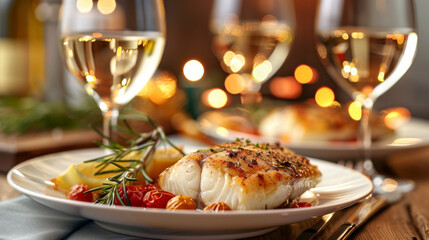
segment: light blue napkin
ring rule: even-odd
[[[105,230],[97,225],[92,221],[87,219],[67,214],[47,207],[25,196],[21,196],[11,200],[0,203],[0,239],[3,240],[50,240],[66,239],[75,240],[92,240],[101,239],[105,240],[114,239],[140,239],[133,237],[115,233]]]

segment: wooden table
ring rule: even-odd
[[[412,179],[416,182],[416,186],[415,190],[406,196],[398,203],[387,207],[373,217],[370,221],[365,224],[352,235],[351,239],[365,240],[380,239],[384,239],[388,240],[393,239],[423,239],[414,225],[407,208],[408,204],[414,207],[424,216],[429,220],[429,147],[409,150],[390,156],[384,161],[382,170],[386,172],[390,172],[399,177]],[[268,234],[251,239],[293,239],[302,231],[313,224],[318,219],[312,219],[306,221],[283,226]],[[335,214],[333,218],[318,239],[326,239],[344,220],[356,207],[356,205]],[[7,184],[4,172],[0,176],[0,186],[1,192],[0,197],[0,201],[4,201],[20,195]]]

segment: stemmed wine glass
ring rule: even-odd
[[[120,108],[134,98],[150,79],[156,70],[163,54],[165,42],[165,21],[164,8],[162,0],[63,0],[61,8],[59,29],[61,46],[63,59],[68,69],[83,85],[87,93],[94,98],[103,115],[103,134],[107,137],[115,138],[115,130]],[[108,139],[104,137],[104,143],[109,144]]]
[[[363,168],[373,179],[375,191],[382,191],[384,177],[376,172],[369,153],[372,141],[369,121],[371,112],[375,101],[401,78],[412,64],[415,55],[418,37],[416,33],[413,0],[384,0],[380,1],[370,0],[320,0],[316,28],[318,54],[326,65],[329,73],[341,88],[347,91],[362,108],[361,129],[361,141],[364,154],[362,162]],[[396,181],[398,191],[411,191],[414,186],[413,181]]]
[[[294,14],[292,2],[288,0],[215,0],[211,20],[211,30],[214,34],[213,47],[214,52],[221,64],[223,70],[231,74],[238,74],[241,78],[243,84],[241,94],[250,94],[259,91],[261,84],[271,77],[281,66],[288,55],[293,38],[294,18]]]

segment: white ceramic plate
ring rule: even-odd
[[[399,128],[394,136],[373,143],[370,150],[371,156],[375,160],[384,158],[388,155],[396,152],[425,146],[429,146],[429,121],[414,118]],[[284,143],[285,146],[300,154],[310,157],[318,158],[331,161],[346,160],[352,160],[358,158],[362,152],[361,147],[355,142],[339,142],[317,141],[302,141],[298,142],[292,142]],[[245,133],[231,130],[217,132],[218,126],[211,124],[207,124],[206,120],[206,124],[200,125],[201,131],[207,135],[222,142],[227,141],[231,141],[237,138],[248,138],[254,141],[268,141],[270,142],[277,141],[277,139],[271,139],[260,136]]]
[[[67,200],[63,194],[51,188],[49,180],[55,177],[65,170],[70,164],[79,162],[104,154],[101,149],[85,149],[47,155],[23,162],[11,169],[7,176],[8,183],[17,190],[35,200],[47,206],[64,212],[94,220],[101,226],[112,231],[137,236],[153,238],[186,239],[226,239],[250,237],[267,233],[279,226],[305,220],[347,207],[362,199],[371,193],[372,187],[371,181],[360,173],[322,160],[311,159],[312,163],[318,165],[323,175],[322,182],[310,192],[317,196],[318,204],[310,208],[239,211],[232,211],[217,213],[210,213],[199,211],[171,211],[160,209],[150,209],[116,206],[97,205],[90,203]]]

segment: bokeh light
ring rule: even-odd
[[[238,94],[244,91],[246,83],[244,78],[241,75],[237,74],[231,74],[225,79],[225,83],[224,84],[227,91],[232,94]]]
[[[274,96],[278,98],[291,99],[295,99],[299,97],[302,93],[302,86],[301,84],[297,82],[295,78],[290,76],[288,77],[278,77],[273,79],[269,85],[270,91],[273,95]]]
[[[408,109],[401,107],[397,107],[399,108],[392,108],[384,110],[385,113],[384,122],[386,126],[392,129],[396,129],[402,126],[409,121],[411,117],[411,113]]]
[[[331,106],[334,102],[335,98],[335,94],[334,94],[333,90],[328,87],[322,87],[318,89],[315,95],[315,99],[317,104],[322,107],[327,107]]]
[[[270,61],[266,60],[265,59],[262,63],[255,65],[252,71],[252,76],[254,80],[258,82],[262,82],[267,79],[270,74],[272,70],[272,65]]]
[[[176,77],[172,73],[165,71],[163,71],[158,75],[154,78],[151,84],[153,89],[149,91],[149,97],[152,101],[153,102],[157,104],[161,104],[165,102],[172,97],[176,93],[177,85],[177,81]]]
[[[217,109],[222,108],[228,103],[228,97],[226,93],[226,92],[221,89],[217,88],[213,88],[215,89],[211,89],[204,91],[201,97],[203,99],[201,99],[204,105]]]
[[[93,6],[93,1],[91,0],[77,0],[76,4],[78,11],[82,13],[86,13],[90,12]]]
[[[155,75],[138,94],[138,96],[148,98],[154,103],[159,105],[165,103],[166,101],[174,96],[177,90],[177,80],[176,76],[172,73],[167,71],[163,71],[160,73]]]
[[[316,72],[310,66],[303,64],[301,65],[299,65],[295,70],[294,75],[297,81],[302,84],[306,84],[314,82],[316,78]]]
[[[245,58],[244,56],[240,54],[236,54],[231,60],[230,63],[230,67],[231,71],[235,73],[241,70],[241,69],[245,64]]]
[[[115,10],[116,6],[116,1],[114,0],[98,0],[97,7],[97,8],[101,13],[106,15],[111,13]]]
[[[358,121],[361,119],[362,115],[362,106],[359,102],[355,101],[354,101],[349,105],[348,112],[350,116],[353,120]]]
[[[202,64],[197,60],[191,60],[187,62],[186,62],[183,68],[183,73],[186,78],[190,81],[197,81],[201,79],[203,77],[204,73],[204,68]]]
[[[225,65],[229,67],[232,59],[234,58],[235,54],[233,51],[229,51],[225,52],[225,53],[223,57],[223,60],[225,64]]]

